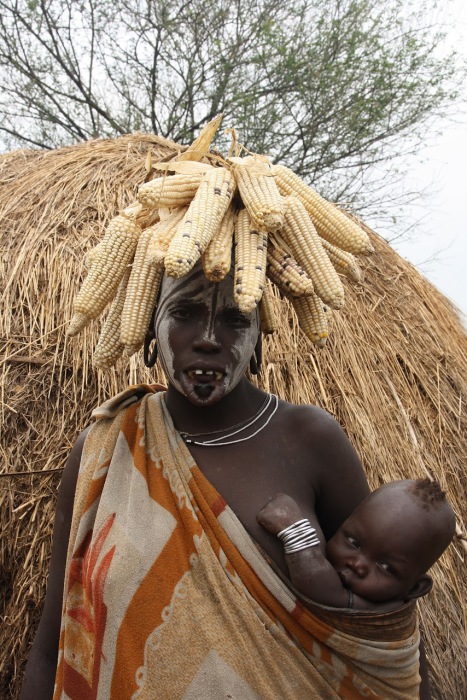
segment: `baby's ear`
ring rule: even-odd
[[[427,574],[423,574],[410,590],[406,597],[407,600],[419,598],[423,596],[430,592],[433,584],[432,578]]]

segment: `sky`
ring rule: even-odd
[[[419,229],[414,239],[394,244],[395,249],[405,258],[411,262],[448,297],[456,304],[467,318],[467,119],[463,125],[448,128],[438,140],[436,146],[426,150],[427,161],[413,168],[411,174],[411,180],[419,184],[420,188],[435,187],[437,190],[429,200],[427,212],[419,225]]]
[[[412,216],[419,221],[414,236],[404,241],[391,243],[399,254],[411,262],[446,296],[455,303],[462,313],[467,328],[467,85],[463,87],[463,104],[459,104],[455,124],[450,120],[436,125],[441,132],[431,145],[420,151],[410,163],[406,184],[416,190],[428,190],[432,193],[423,201],[423,205],[413,209]],[[451,10],[452,24],[449,29],[448,42],[457,46],[467,61],[467,0],[453,0]],[[383,235],[387,235],[376,222],[368,222]]]

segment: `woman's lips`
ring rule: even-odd
[[[225,393],[228,381],[228,377],[227,372],[221,371],[220,367],[215,368],[201,367],[192,368],[182,371],[180,377],[180,383],[182,391],[189,400],[196,404],[207,406],[212,405],[222,398]]]
[[[218,382],[222,380],[225,375],[221,372],[216,370],[210,369],[190,369],[186,373],[190,380],[197,382],[204,383],[208,383],[214,381]]]

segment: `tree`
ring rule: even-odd
[[[46,149],[99,136],[110,137],[137,130],[151,131],[184,143],[192,140],[202,125],[222,110],[225,126],[237,126],[240,139],[251,151],[267,153],[290,166],[332,199],[350,201],[375,165],[385,162],[402,149],[413,150],[422,139],[428,122],[448,106],[455,94],[454,77],[457,65],[453,56],[437,54],[443,34],[420,19],[428,12],[424,2],[419,14],[409,11],[400,0],[291,0],[290,4],[279,0],[23,0],[0,0],[0,126],[7,148],[24,144]]]

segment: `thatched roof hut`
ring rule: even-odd
[[[68,452],[79,431],[87,424],[93,405],[130,383],[150,379],[139,358],[104,374],[92,369],[91,360],[98,324],[72,340],[65,337],[65,327],[71,313],[72,301],[84,270],[84,256],[115,212],[133,200],[137,184],[147,179],[146,156],[150,148],[153,160],[174,155],[177,145],[153,136],[138,134],[113,140],[98,140],[50,152],[18,151],[0,156],[1,286],[2,307],[0,311],[1,423],[0,510],[1,526],[0,613],[3,617],[0,635],[0,697],[16,697],[27,652],[40,612],[46,579],[54,504],[61,471]],[[465,502],[467,359],[467,338],[456,310],[432,285],[374,234],[375,253],[365,264],[363,283],[347,287],[347,307],[332,317],[330,342],[320,351],[298,334],[297,324],[286,303],[276,298],[283,322],[278,333],[267,340],[261,385],[294,402],[320,404],[341,422],[360,455],[372,487],[393,479],[430,475],[438,479],[447,492],[460,522]],[[435,590],[419,604],[435,697],[454,700],[467,696],[464,649],[466,572],[466,542],[459,536],[433,570]]]

